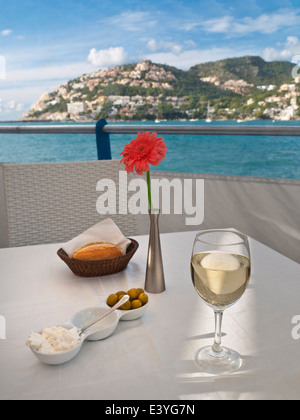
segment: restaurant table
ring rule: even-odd
[[[190,275],[190,259],[195,232],[162,234],[161,239],[166,285],[166,292],[159,294],[149,294],[148,308],[142,318],[134,321],[121,321],[113,334],[105,340],[94,342],[85,342],[77,357],[64,365],[51,366],[40,363],[25,344],[29,334],[67,321],[75,313],[82,309],[103,304],[110,293],[144,285],[148,240],[147,236],[135,237],[141,246],[125,271],[111,276],[88,279],[75,276],[56,254],[60,244],[32,246],[0,250],[0,314],[6,322],[6,337],[0,340],[0,399],[5,400],[13,399],[36,400],[82,399],[115,400],[160,400],[295,399],[300,398],[300,342],[298,335],[300,328],[294,323],[300,313],[300,272],[298,264],[250,238],[252,258],[252,272],[250,284],[244,296],[232,307],[225,311],[223,326],[223,344],[239,352],[243,358],[242,368],[234,374],[216,376],[200,372],[194,364],[194,355],[200,347],[212,344],[214,335],[214,321],[213,310],[204,303],[194,290]]]

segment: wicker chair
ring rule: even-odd
[[[50,163],[34,164],[0,164],[0,247],[11,247],[51,243],[59,243],[67,241],[107,217],[111,217],[116,223],[125,235],[129,236],[139,234],[135,216],[128,214],[100,216],[96,208],[96,203],[100,193],[96,191],[96,186],[99,180],[108,178],[115,181],[118,188],[119,172],[125,168],[117,161],[93,161],[87,162]],[[120,195],[117,190],[117,200]]]

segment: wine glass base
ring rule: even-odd
[[[228,374],[233,373],[237,371],[241,368],[242,364],[242,359],[240,355],[236,352],[228,348],[224,347],[222,348],[223,352],[216,356],[212,354],[212,347],[210,346],[198,350],[195,356],[195,363],[197,367],[200,371],[216,375]]]

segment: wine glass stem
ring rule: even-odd
[[[214,343],[212,347],[211,354],[214,357],[219,357],[223,354],[223,350],[221,346],[222,329],[223,311],[215,311],[215,339]]]

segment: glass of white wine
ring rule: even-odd
[[[228,348],[221,346],[221,330],[224,310],[228,308],[238,301],[246,290],[250,280],[251,262],[249,242],[246,235],[233,229],[221,229],[217,230],[207,230],[197,233],[194,244],[191,261],[191,272],[193,284],[197,292],[203,301],[213,309],[215,313],[215,340],[212,346],[202,348],[196,352],[195,360],[197,367],[202,371],[214,374],[227,374],[239,370],[242,364],[242,358],[238,353]]]

